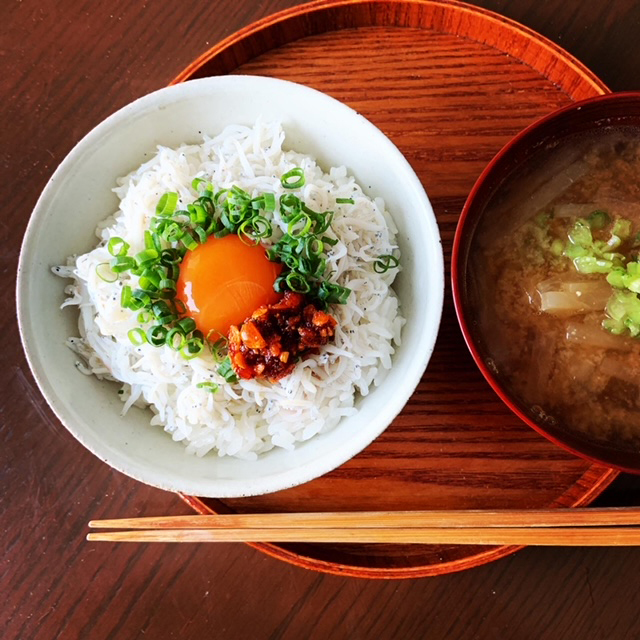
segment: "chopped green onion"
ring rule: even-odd
[[[177,322],[177,326],[182,330],[184,334],[188,334],[196,329],[196,324],[192,317],[185,317]]]
[[[165,344],[168,332],[166,328],[160,324],[152,327],[148,330],[146,336],[149,343],[155,346],[161,346]]]
[[[146,290],[152,289],[153,290],[158,290],[161,280],[159,273],[155,270],[150,268],[146,268],[143,272],[140,277],[139,281],[139,285],[141,289]]]
[[[291,218],[299,214],[301,210],[301,202],[299,198],[293,194],[285,193],[280,198],[280,213],[282,218],[285,223],[288,223]]]
[[[127,308],[132,298],[132,288],[128,285],[124,285],[121,292],[121,300],[120,300],[122,308]]]
[[[300,293],[308,293],[311,287],[307,279],[298,273],[292,271],[285,276],[285,281],[289,289],[292,291]]]
[[[316,223],[314,233],[318,235],[326,232],[329,228],[333,219],[334,211],[328,211],[324,213],[317,214]]]
[[[599,210],[595,210],[588,216],[587,220],[589,225],[592,230],[600,230],[604,228],[610,221],[610,217],[605,211]]]
[[[611,234],[612,233],[613,236],[617,236],[625,240],[631,235],[632,225],[631,220],[620,218],[615,221]]]
[[[596,256],[579,256],[574,259],[574,264],[577,271],[584,274],[599,273],[609,273],[613,265],[611,261],[594,257]]]
[[[127,253],[130,247],[131,246],[120,237],[112,237],[109,241],[107,245],[108,250],[111,255],[115,257],[118,256],[126,256]]]
[[[131,295],[128,301],[126,308],[127,308],[133,311],[137,311],[147,306],[151,301],[150,296],[145,292],[137,288]]]
[[[296,189],[304,186],[305,182],[304,171],[300,168],[294,168],[282,175],[281,179],[281,183],[284,188],[291,189]]]
[[[265,192],[262,197],[263,201],[263,210],[269,212],[274,212],[276,203],[275,195],[270,192]]]
[[[157,216],[163,217],[172,215],[174,212],[178,202],[178,193],[174,192],[165,192],[161,197],[157,204],[155,212]]]
[[[223,204],[225,201],[227,196],[230,192],[230,190],[228,189],[223,189],[221,190],[220,190],[214,195],[213,200],[215,204]]]
[[[129,339],[134,346],[139,346],[147,342],[147,338],[146,334],[144,330],[140,328],[134,328],[129,331],[128,334]]]
[[[160,253],[162,249],[160,236],[156,233],[154,233],[149,230],[145,230],[144,237],[145,249],[155,250],[156,252]]]
[[[259,196],[252,198],[249,203],[250,206],[252,210],[257,211],[263,209],[264,204],[264,200],[263,196]]]
[[[198,245],[197,241],[193,237],[187,233],[184,233],[180,239],[180,240],[187,250],[194,250]]]
[[[168,324],[172,322],[178,318],[172,311],[164,300],[160,300],[155,302],[151,306],[151,311],[157,321],[160,325]]]
[[[160,280],[157,287],[160,291],[170,291],[173,293],[170,295],[175,295],[175,291],[177,286],[175,281],[169,278],[165,278]]]
[[[564,250],[563,255],[571,259],[574,259],[581,256],[586,256],[590,255],[589,250],[581,246],[571,243],[566,246]]]
[[[201,226],[197,226],[193,229],[198,237],[197,239],[201,245],[202,244],[205,243],[208,237],[206,230]]]
[[[287,232],[290,236],[299,237],[307,235],[310,231],[312,227],[313,221],[306,213],[299,213],[289,221]]]
[[[102,280],[106,282],[112,283],[117,281],[118,277],[117,273],[113,268],[108,262],[97,264],[96,269],[96,275]]]
[[[181,329],[176,327],[168,331],[165,340],[165,344],[175,351],[180,351],[186,342],[185,336]],[[176,338],[179,340],[176,342]]]
[[[633,225],[630,220],[623,218],[612,219],[605,211],[595,210],[585,219],[577,219],[568,233],[568,243],[562,248],[562,241],[558,238],[552,239],[549,248],[554,255],[564,255],[572,260],[576,271],[585,274],[605,274],[608,284],[613,288],[605,307],[606,317],[602,322],[602,327],[615,335],[627,334],[637,338],[640,334],[640,263],[617,250],[621,247],[634,248],[639,237],[632,238]],[[609,236],[602,240],[606,232]],[[595,238],[593,232],[597,232]]]
[[[179,241],[185,233],[180,225],[176,222],[172,222],[164,227],[161,234],[165,241],[172,243]]]
[[[116,256],[111,260],[110,265],[111,268],[114,273],[121,273],[129,270],[135,267],[136,263],[134,259],[128,256]]]
[[[238,238],[239,238],[241,242],[247,246],[254,247],[259,246],[260,242],[259,238],[253,238],[252,236],[245,233],[241,233],[243,234],[238,234]]]
[[[225,336],[219,333],[214,331],[214,333],[218,333],[222,337],[212,343],[210,341],[209,336],[207,336],[207,340],[209,344],[212,355],[214,359],[217,363],[221,363],[227,355],[227,346],[228,342]]]
[[[386,254],[379,257],[374,263],[373,267],[375,272],[381,274],[386,272],[391,269],[399,266],[399,260],[394,256],[390,254]]]
[[[334,283],[326,282],[327,281],[321,283],[318,292],[318,297],[324,302],[330,304],[346,304],[348,297],[351,292],[350,289]]]
[[[304,238],[302,251],[304,255],[308,258],[317,257],[323,252],[324,248],[324,244],[323,240],[314,235],[311,235]]]
[[[219,388],[218,385],[212,382],[208,381],[205,382],[197,383],[196,387],[200,389],[204,389],[212,393],[213,393],[217,392]]]
[[[578,219],[568,234],[569,240],[572,244],[582,247],[588,247],[592,245],[593,240],[590,227],[588,223],[581,219]]]
[[[215,207],[212,200],[212,191],[207,191],[197,199],[194,203],[199,205],[203,207],[205,211],[207,216],[212,216],[215,212]]]
[[[153,264],[159,257],[159,252],[155,249],[146,249],[135,255],[135,261],[138,267],[145,268]]]
[[[204,208],[201,204],[194,203],[187,205],[187,209],[189,213],[189,217],[191,222],[197,224],[202,224],[207,218],[207,213]]]
[[[204,194],[213,194],[213,185],[209,182],[202,178],[196,178],[192,181],[191,185],[194,191]]]
[[[245,220],[238,228],[238,234],[242,239],[242,235],[244,235],[258,244],[260,239],[269,237],[272,233],[272,228],[270,223],[264,216],[256,215],[249,220]]]
[[[336,203],[339,204],[354,204],[355,200],[352,198],[336,198]]]
[[[231,364],[229,357],[227,356],[220,365],[216,371],[224,378],[226,382],[230,383],[234,383],[238,382],[238,378]]]
[[[180,264],[181,260],[179,253],[174,249],[163,249],[160,255],[160,262],[165,266],[170,266]]]
[[[174,310],[174,312],[178,315],[183,315],[187,313],[187,309],[185,303],[181,300],[175,298],[170,302],[172,302]]]
[[[187,359],[191,359],[201,354],[204,349],[204,343],[202,339],[197,338],[193,338],[186,341],[180,349],[181,355]]]

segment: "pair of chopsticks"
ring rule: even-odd
[[[249,514],[150,517],[91,521],[88,526],[93,529],[129,529],[125,531],[104,531],[88,533],[87,539],[91,541],[170,542],[268,542],[428,544],[489,545],[579,546],[640,546],[640,508],[629,508],[595,508],[532,510],[421,511]]]

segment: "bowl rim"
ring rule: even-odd
[[[640,467],[631,467],[626,465],[607,461],[580,450],[549,432],[529,417],[520,407],[486,364],[473,339],[464,308],[461,291],[461,279],[465,275],[460,263],[462,255],[463,237],[468,230],[469,213],[476,198],[486,184],[497,165],[516,148],[526,143],[528,138],[535,136],[540,128],[573,112],[578,111],[595,103],[615,102],[628,100],[640,103],[640,90],[607,93],[571,103],[540,117],[510,139],[493,157],[480,174],[467,197],[457,224],[453,241],[451,263],[451,283],[454,308],[463,337],[475,363],[485,379],[504,404],[527,425],[559,447],[581,458],[597,464],[628,473],[640,474]]]
[[[380,436],[402,410],[417,387],[433,354],[442,316],[445,283],[444,262],[441,235],[430,200],[420,179],[411,165],[395,144],[373,123],[347,104],[325,93],[303,84],[277,78],[236,74],[228,76],[216,76],[192,80],[160,88],[136,99],[113,112],[84,135],[65,156],[47,182],[30,216],[21,245],[16,282],[16,301],[19,332],[28,365],[39,389],[51,409],[67,431],[90,452],[116,470],[145,484],[166,490],[217,498],[241,497],[271,493],[308,482],[337,468],[359,453]],[[130,116],[148,107],[155,108],[157,99],[175,95],[169,102],[180,101],[180,96],[196,94],[198,87],[213,87],[238,86],[244,83],[287,87],[308,95],[313,94],[315,100],[321,101],[351,118],[356,118],[368,128],[371,134],[376,134],[385,153],[390,154],[395,165],[404,174],[422,205],[424,224],[432,239],[432,259],[437,265],[437,275],[432,275],[434,284],[430,304],[432,320],[428,325],[423,321],[426,336],[416,336],[416,347],[424,347],[411,370],[410,383],[397,388],[392,396],[387,398],[385,417],[373,430],[362,429],[349,437],[340,452],[334,450],[313,458],[307,464],[251,478],[217,478],[199,482],[192,480],[179,484],[174,481],[163,481],[158,470],[145,471],[142,465],[129,465],[124,455],[113,456],[111,452],[94,445],[91,437],[86,437],[82,425],[76,425],[69,415],[65,404],[60,402],[32,344],[27,322],[28,312],[23,301],[26,294],[28,262],[46,200],[59,180],[103,134]],[[204,481],[209,485],[208,490],[201,486]]]

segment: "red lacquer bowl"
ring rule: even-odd
[[[535,154],[551,148],[558,148],[577,134],[587,133],[603,127],[630,125],[640,127],[640,91],[607,94],[571,104],[538,120],[514,137],[491,161],[477,180],[467,199],[457,226],[452,253],[452,285],[455,308],[464,338],[478,367],[491,386],[508,407],[526,423],[554,443],[579,456],[614,468],[633,473],[640,473],[640,444],[637,449],[610,441],[599,440],[565,427],[562,423],[552,424],[539,422],[496,376],[489,365],[491,354],[485,351],[479,327],[470,308],[467,271],[475,233],[491,201],[505,184],[506,180]]]

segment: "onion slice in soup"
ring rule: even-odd
[[[614,216],[633,219],[637,219],[640,215],[640,206],[637,202],[627,201],[616,198],[603,198],[597,198],[597,202],[579,203],[566,203],[553,206],[553,214],[554,218],[586,218],[595,211],[599,210],[603,210]]]
[[[610,333],[597,324],[582,322],[571,320],[566,324],[566,339],[570,342],[574,342],[582,344],[589,347],[625,351],[628,347],[627,340],[621,337]]]
[[[582,314],[591,311],[604,310],[612,291],[611,286],[603,279],[596,280],[563,282],[557,279],[550,279],[542,281],[536,285],[536,291],[538,295],[533,297],[534,302],[539,303],[539,310],[553,315],[562,316]]]

